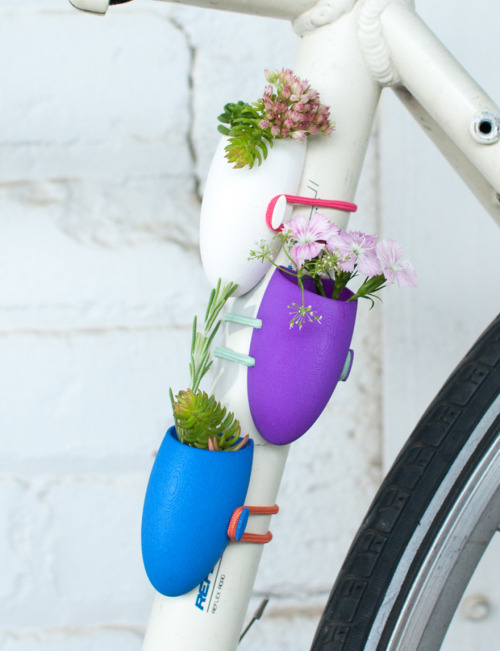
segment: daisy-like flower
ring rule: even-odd
[[[300,215],[291,220],[284,226],[283,233],[289,240],[292,245],[289,252],[294,263],[298,269],[307,261],[312,259],[319,255],[321,251],[325,248],[325,242],[332,233],[335,228],[327,218],[320,213],[313,213],[310,219],[306,216]]]
[[[297,325],[299,329],[314,321],[321,323],[321,317],[306,302],[309,291],[333,300],[355,301],[360,298],[368,299],[373,306],[380,290],[396,281],[398,285],[415,287],[417,283],[415,269],[409,261],[403,258],[401,245],[396,240],[386,240],[377,244],[375,235],[368,235],[359,231],[345,232],[332,223],[322,213],[314,212],[310,218],[300,215],[286,223],[280,233],[275,236],[276,242],[280,242],[290,261],[289,268],[281,266],[282,272],[294,276],[301,291],[302,299],[301,304],[294,303],[288,306],[291,318],[290,327]],[[275,266],[279,266],[269,252],[264,242],[260,242],[260,251],[251,251],[251,259],[265,259]],[[364,276],[364,280],[358,286],[355,292],[343,292],[349,282],[358,275]],[[307,278],[307,291],[304,283]]]
[[[407,260],[403,260],[403,252],[400,243],[392,239],[388,239],[381,242],[376,245],[376,252],[382,268],[382,272],[390,285],[395,281],[401,286],[417,287],[417,278],[415,270],[412,264]]]
[[[381,273],[380,263],[377,257],[376,248],[376,235],[368,235],[364,233],[355,231],[351,232],[338,231],[340,232],[329,239],[327,243],[327,248],[332,251],[337,252],[342,259],[337,266],[343,271],[352,273],[356,269],[362,274],[370,278]]]

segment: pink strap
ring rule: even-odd
[[[266,223],[273,231],[281,231],[283,228],[283,223],[278,229],[274,229],[272,225],[272,217],[275,206],[280,197],[285,196],[287,203],[301,204],[327,208],[331,208],[349,212],[355,212],[357,209],[357,205],[353,203],[341,201],[329,200],[296,196],[292,195],[283,194],[281,195],[277,195],[270,200],[266,212]]]

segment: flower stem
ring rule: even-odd
[[[319,276],[313,276],[317,292],[317,294],[321,296],[326,297],[326,296],[321,279]]]
[[[352,275],[351,273],[342,271],[337,271],[335,274],[335,278],[334,289],[332,297],[335,300],[339,298],[341,292],[346,286]]]
[[[364,297],[377,291],[383,288],[386,279],[383,273],[368,279],[360,286],[358,290],[348,301],[353,301],[360,297]]]
[[[305,306],[305,297],[304,292],[305,292],[303,283],[301,275],[297,275],[297,278],[299,286],[301,290],[302,306]]]

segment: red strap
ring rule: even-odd
[[[273,538],[272,534],[269,530],[266,534],[260,534],[244,533],[241,539],[241,542],[247,542],[260,544],[264,544],[270,542]]]
[[[272,217],[275,206],[282,195],[286,198],[287,203],[301,204],[327,208],[331,208],[348,212],[355,212],[357,209],[357,205],[353,203],[333,200],[328,200],[283,194],[281,195],[277,195],[270,200],[266,212],[266,223],[273,231],[279,231],[283,229],[283,224],[278,229],[274,229],[272,225]]]
[[[276,504],[272,506],[247,506],[248,510],[249,510],[250,514],[263,515],[273,515],[279,513],[279,508]]]
[[[231,540],[235,541],[236,531],[240,517],[244,509],[248,510],[250,514],[261,515],[270,515],[278,513],[279,509],[278,505],[272,506],[243,506],[239,507],[234,511],[229,524],[227,533]],[[264,544],[272,540],[272,534],[269,530],[266,534],[262,534],[244,533],[240,539],[241,542],[246,542]]]

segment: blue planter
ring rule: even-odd
[[[152,469],[146,493],[142,522],[142,551],[144,564],[149,580],[157,591],[166,596],[177,596],[187,593],[200,584],[213,568],[223,553],[229,541],[227,530],[233,511],[244,504],[250,476],[253,454],[253,441],[249,440],[243,449],[235,451],[211,451],[194,448],[179,442],[176,436],[175,427],[171,427],[166,433]]]

